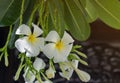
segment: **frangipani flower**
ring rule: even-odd
[[[46,65],[44,61],[40,58],[36,58],[33,64],[33,66],[38,72],[42,69],[44,69]]]
[[[61,40],[57,32],[56,31],[53,31],[49,32],[49,33],[46,38],[45,41],[48,41],[49,43],[45,45],[43,52],[50,60],[52,57],[55,63],[67,61],[67,58],[72,48],[74,40],[72,38],[67,32],[64,32],[63,38]]]
[[[73,73],[74,70],[71,65],[69,64],[69,62],[64,62],[65,64],[63,64],[61,65],[64,71],[64,72],[59,72],[59,74],[64,78],[66,78],[67,80],[70,80],[71,77]],[[76,69],[78,67],[78,60],[73,60],[71,62],[72,65],[74,65]],[[68,64],[67,64],[68,63]]]
[[[55,74],[56,71],[51,67],[50,66],[48,70],[46,70],[46,73],[47,77],[51,79],[52,78],[54,78]]]
[[[35,81],[35,75],[29,70],[29,66],[25,71],[25,73],[23,75],[25,83],[33,83],[34,79]]]
[[[35,80],[35,76],[36,72],[35,71],[33,75],[33,72],[30,71],[29,66],[25,71],[25,73],[23,75],[25,82],[26,83],[33,83]],[[33,66],[38,72],[42,69],[45,68],[46,64],[44,62],[41,58],[36,58],[33,64]]]
[[[28,26],[24,24],[23,24],[20,26],[19,27],[16,32],[17,35],[23,35],[23,37],[16,40],[15,45],[15,46],[21,53],[25,53],[26,51],[26,56],[30,57],[35,56],[37,56],[44,46],[44,38],[39,37],[43,32],[38,26],[32,23],[33,28],[34,26],[33,34],[32,32]]]

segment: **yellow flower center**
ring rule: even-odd
[[[29,35],[28,37],[28,41],[32,43],[35,42],[36,38],[34,35]]]
[[[55,48],[59,50],[60,52],[62,50],[64,46],[63,43],[64,42],[59,41],[55,43]]]

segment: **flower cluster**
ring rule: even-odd
[[[33,32],[30,28],[30,27],[24,24],[23,24],[20,26],[18,28],[16,32],[17,35],[20,35],[20,38],[16,40],[15,45],[15,46],[19,51],[20,52],[26,56],[24,56],[25,60],[24,69],[25,70],[23,75],[25,82],[26,83],[52,83],[52,81],[48,80],[55,77],[55,73],[57,72],[55,68],[54,64],[58,63],[61,70],[61,72],[59,72],[60,76],[61,76],[69,80],[71,77],[74,71],[78,74],[79,78],[84,82],[88,82],[90,79],[90,75],[86,72],[79,69],[78,68],[78,63],[81,62],[84,64],[88,64],[87,63],[81,60],[75,53],[71,53],[73,49],[73,52],[78,52],[76,53],[81,54],[77,51],[76,51],[73,45],[74,41],[72,37],[65,31],[62,38],[61,38],[57,32],[53,30],[49,32],[47,36],[46,37],[42,37],[42,33],[44,33],[38,26],[32,23],[33,28]],[[49,67],[50,68],[46,69],[46,65],[45,60],[37,56],[41,53],[43,53],[49,60]],[[35,60],[32,62],[31,58],[34,57],[35,57]],[[86,57],[85,55],[82,57]]]

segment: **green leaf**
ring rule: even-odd
[[[0,0],[0,20],[1,20],[5,13],[8,9],[11,4],[10,3],[14,0]]]
[[[21,2],[22,0],[1,0],[1,2],[0,3],[4,5],[1,5],[1,7],[0,7],[1,9],[0,9],[2,12],[1,15],[0,15],[1,17],[0,17],[0,24],[1,26],[10,25],[16,21],[17,18],[19,17],[20,14]],[[7,2],[7,1],[9,1]],[[8,3],[9,2],[9,4]],[[6,1],[6,2],[5,1]],[[19,2],[19,3],[18,3]],[[4,6],[5,5],[5,6]]]
[[[53,26],[54,24],[54,30],[55,30],[62,36],[64,32],[65,26],[65,24],[63,16],[63,4],[61,0],[56,0],[58,1],[54,0],[50,0],[52,1],[48,1],[48,6],[50,14],[52,21]]]
[[[119,29],[120,29],[120,1],[118,0],[91,0],[91,1],[94,5],[95,6],[94,9],[95,7],[97,11],[100,19],[105,23],[112,27],[112,28]]]
[[[79,4],[80,2],[82,6],[85,7],[86,5],[86,1],[88,0],[78,0],[79,2]]]
[[[65,25],[64,14],[64,4],[62,0],[54,0],[54,2],[56,6],[56,8],[58,12],[59,17],[57,18],[59,18],[58,21],[58,25],[60,33],[60,34],[62,37],[65,29],[66,23]]]
[[[87,66],[89,64],[83,60],[75,54],[71,54],[68,56],[68,60],[77,60],[82,64]]]
[[[52,0],[50,1],[48,1],[48,7],[51,18],[53,26],[54,24],[53,30],[54,28],[57,32],[56,21],[56,14],[55,9],[55,5]]]
[[[79,7],[78,6],[76,3],[78,2],[74,3],[76,0],[75,1],[71,0],[65,0],[66,5],[65,3],[64,7],[65,5],[64,9],[65,7],[65,16],[64,17],[66,22],[68,26],[68,28],[70,32],[73,36],[74,37],[78,40],[83,41],[84,41],[89,37],[90,33],[90,27],[86,20],[85,15],[82,11],[83,10]]]
[[[0,12],[1,10],[0,15],[0,26],[8,26],[16,22],[16,21],[20,15],[21,6],[22,0],[0,0]],[[25,2],[25,6],[27,6],[27,4],[29,1],[30,0],[25,0],[26,4]]]
[[[94,6],[93,5],[90,0],[87,0],[86,3],[86,7],[85,8],[87,15],[87,17],[86,17],[89,23],[90,23],[96,20],[98,16],[98,14],[96,13],[98,13]]]

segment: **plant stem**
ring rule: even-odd
[[[22,0],[22,2],[20,14],[20,24],[18,25],[21,25],[23,20],[23,18],[24,6],[25,0]]]

